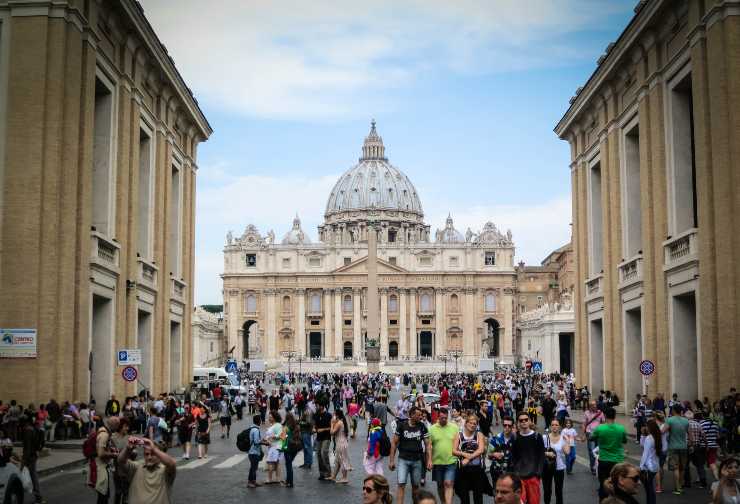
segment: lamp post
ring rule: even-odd
[[[458,349],[457,349],[450,351],[450,356],[455,359],[455,374],[459,373],[458,372],[458,362],[459,358],[463,356],[463,351]]]
[[[305,359],[303,355],[298,355],[296,360],[298,361],[299,365],[299,375],[302,374],[302,363]]]
[[[291,360],[296,357],[297,353],[296,352],[292,350],[287,350],[289,351],[282,351],[281,354],[284,357],[288,359],[288,375],[290,375],[291,369]]]
[[[447,372],[447,362],[450,358],[450,356],[446,354],[444,354],[440,356],[440,358],[444,363],[444,373],[446,376]]]

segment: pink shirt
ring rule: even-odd
[[[359,405],[355,403],[350,403],[348,407],[348,415],[350,416],[354,416],[358,415],[359,411]]]
[[[590,434],[596,427],[605,421],[604,413],[599,410],[592,412],[588,410],[584,413],[583,424],[586,428],[586,432]]]

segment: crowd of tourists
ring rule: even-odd
[[[88,404],[50,401],[41,406],[0,403],[0,455],[11,461],[14,440],[22,443],[23,455],[15,461],[30,470],[36,501],[43,502],[34,465],[45,442],[80,437],[88,460],[87,479],[99,503],[171,502],[177,462],[167,451],[178,446],[183,459],[207,457],[212,435],[233,439],[249,460],[247,488],[269,485],[294,487],[293,461],[303,451],[301,470],[310,471],[316,466],[318,481],[348,486],[352,463],[350,439],[363,439],[362,467],[368,476],[363,483],[363,502],[424,501],[452,504],[456,495],[462,504],[481,503],[487,494],[497,502],[563,504],[568,475],[573,473],[578,441],[585,442],[590,469],[598,481],[601,502],[636,502],[635,495],[644,491],[647,504],[656,503],[656,495],[664,491],[666,470],[673,472],[673,493],[679,495],[692,484],[707,488],[710,477],[713,502],[739,502],[740,490],[736,483],[740,397],[733,388],[721,401],[685,401],[674,395],[666,402],[660,394],[651,399],[641,394],[626,406],[612,391],[589,392],[588,387],[577,387],[572,375],[534,374],[521,369],[484,374],[387,375],[383,374],[263,374],[250,380],[245,393],[232,396],[217,386],[181,398],[171,395],[126,397],[121,405],[114,395],[100,412],[93,401]],[[619,406],[631,414],[642,456],[638,466],[625,462],[626,428],[616,419]],[[251,420],[248,428],[232,437],[232,418],[243,419],[245,411]],[[585,408],[576,424],[570,416],[576,408]],[[425,490],[428,479],[436,485],[436,495]],[[258,481],[258,467],[266,468],[264,481]],[[387,479],[393,472],[394,490]]]

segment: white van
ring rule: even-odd
[[[223,368],[208,367],[210,368],[202,367],[197,367],[193,369],[193,382],[211,382],[225,380],[229,381],[229,376]]]

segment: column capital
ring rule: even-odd
[[[277,293],[276,289],[269,288],[261,290],[263,291],[261,292],[266,295],[273,295]]]
[[[408,294],[411,295],[415,295],[417,292],[417,288],[415,288],[411,287],[413,288],[408,288]]]
[[[440,288],[435,288],[435,293],[444,294],[446,294],[447,293],[449,289],[444,287],[438,287]]]
[[[389,292],[389,289],[385,287],[383,288],[381,288],[380,291],[381,295],[387,296]]]
[[[304,288],[296,288],[295,291],[296,294],[299,295],[305,295],[306,291],[306,289]]]
[[[362,288],[358,288],[354,287],[356,288],[352,288],[352,291],[354,295],[361,295],[362,291]]]
[[[324,294],[330,294],[332,293],[334,289],[332,288],[323,288],[322,290]]]
[[[229,295],[233,297],[238,296],[239,296],[240,292],[240,290],[238,289],[229,289],[228,292]]]
[[[339,295],[343,294],[343,288],[341,287],[336,287],[332,290],[334,290],[335,294]]]
[[[466,287],[464,290],[465,294],[474,295],[477,291],[479,289],[472,287]]]

